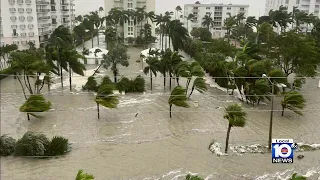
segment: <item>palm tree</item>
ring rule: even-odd
[[[236,16],[231,16],[227,18],[224,20],[224,27],[227,31],[227,33],[226,33],[228,36],[228,42],[230,42],[230,38],[231,32],[234,28],[234,27],[236,24]]]
[[[176,66],[181,62],[182,62],[182,56],[176,51],[177,52],[173,52],[169,49],[165,50],[167,51],[162,52],[162,57],[161,57],[163,62],[166,62],[166,70],[168,71],[170,79],[170,89],[171,91],[172,80],[173,76],[175,73]]]
[[[241,105],[237,104],[233,104],[231,105],[230,105],[225,109],[226,113],[224,116],[224,118],[228,120],[229,123],[227,132],[226,141],[225,153],[227,153],[228,149],[229,138],[230,132],[232,127],[243,127],[245,126],[246,118],[246,111],[245,113]]]
[[[182,10],[181,6],[177,6],[175,9],[176,11],[175,18],[176,20],[179,16],[179,14],[178,13],[182,11]]]
[[[307,178],[303,176],[297,176],[297,173],[293,173],[295,174],[292,174],[292,177],[288,180],[307,180]]]
[[[178,86],[174,88],[171,93],[170,97],[168,101],[170,109],[170,118],[172,118],[172,105],[176,105],[176,106],[188,108],[189,106],[189,104],[187,102],[186,91],[183,87],[179,86]]]
[[[305,103],[306,101],[303,96],[299,92],[295,91],[289,91],[291,92],[284,93],[284,96],[282,102],[281,100],[282,110],[282,116],[284,115],[284,111],[286,108],[296,113],[297,114],[302,115],[302,113],[303,112],[299,111],[305,107]]]
[[[163,44],[164,32],[165,34],[164,29],[164,17],[161,13],[159,16],[158,14],[155,18],[155,20],[157,27],[159,24],[160,28],[160,36],[161,48],[163,51]]]
[[[83,49],[84,47],[85,49],[84,43],[85,45],[84,39],[85,41],[86,33],[86,29],[85,27],[82,23],[80,24],[76,26],[75,26],[73,30],[76,36],[82,40]]]
[[[94,47],[93,44],[93,38],[95,29],[94,26],[95,26],[94,21],[91,20],[87,18],[86,17],[83,21],[83,25],[85,26],[86,30],[88,30],[91,35],[92,47],[92,48]]]
[[[117,106],[119,103],[118,96],[117,96],[113,94],[113,90],[117,89],[112,85],[110,84],[104,84],[106,85],[102,85],[98,90],[97,95],[94,101],[98,104],[97,105],[98,119],[100,119],[100,111],[99,106],[100,104],[105,107],[108,108],[117,108]]]
[[[185,62],[187,61],[183,61],[177,65],[177,76],[185,77],[187,78],[186,89],[186,93],[187,93],[192,77],[195,76],[199,78],[202,78],[204,75],[204,71],[200,64],[196,61],[195,61],[191,63]]]
[[[214,22],[211,16],[212,14],[211,12],[209,15],[205,15],[202,19],[203,20],[202,25],[203,26],[208,28],[208,30],[210,30],[210,26],[213,27],[214,26]]]
[[[256,27],[257,25],[257,18],[256,20],[255,16],[248,16],[246,20],[245,27],[246,30],[245,35],[245,40],[247,35],[247,30],[253,27]]]
[[[122,26],[123,27],[125,26],[123,25],[129,21],[129,11],[122,11],[116,8],[112,8],[109,12],[109,16],[113,19],[116,27],[117,32],[118,30],[118,25]],[[123,33],[122,34],[124,38],[124,29],[122,29]]]
[[[69,50],[67,51],[63,51],[62,54],[62,59],[68,62],[69,68],[69,78],[70,92],[72,89],[72,72],[74,72],[79,75],[84,76],[84,70],[86,69],[84,65],[78,60],[81,59],[85,60],[85,57],[79,53],[75,50]]]
[[[146,63],[149,65],[145,67],[143,71],[147,76],[148,72],[150,74],[151,90],[152,92],[152,85],[153,79],[152,75],[153,73],[155,77],[157,76],[157,72],[159,68],[159,62],[158,57],[149,57],[146,59]]]
[[[245,18],[246,20],[245,15],[245,13],[239,13],[238,15],[237,13],[235,20],[236,18],[236,25],[238,25],[239,26],[242,22]]]
[[[190,13],[186,18],[187,18],[187,27],[188,33],[189,31],[188,26],[189,28],[188,23],[189,21],[193,21],[194,17],[195,17],[194,14]]]
[[[172,21],[171,20],[171,16],[173,13],[166,11],[164,16],[163,19],[163,25],[162,27],[164,31],[164,35],[166,35],[165,42],[165,49],[167,49],[167,45],[168,45],[167,41],[169,34],[170,29],[169,27],[171,22],[174,22]],[[169,49],[171,45],[171,41],[170,43],[171,40],[169,36]]]
[[[169,21],[167,27],[167,32],[169,36],[169,49],[170,47],[170,40],[172,40],[173,49],[174,51],[178,51],[179,49],[183,49],[184,43],[188,38],[189,37],[189,33],[188,31],[179,20],[172,20],[174,21]]]
[[[201,93],[205,93],[203,92],[207,91],[207,87],[205,81],[202,77],[197,77],[194,81],[191,92],[190,91],[189,98],[190,98],[194,90],[195,89],[199,91]]]
[[[99,46],[99,31],[101,28],[103,24],[104,18],[100,18],[99,14],[100,12],[101,11],[97,12],[99,11],[94,11],[89,13],[91,14],[89,15],[87,15],[86,18],[87,18],[91,21],[92,21],[95,26],[97,33],[97,40]]]
[[[33,114],[36,112],[44,112],[49,110],[50,108],[51,110],[51,103],[48,101],[46,101],[42,94],[37,94],[35,95],[31,95],[26,101],[20,108],[20,112],[26,112],[27,114],[28,120],[30,120],[30,116],[28,115],[31,115],[37,118],[40,116]]]
[[[117,66],[119,64],[126,67],[130,66],[128,61],[129,57],[127,54],[127,48],[124,46],[120,44],[117,44],[109,50],[108,55],[103,54],[104,64],[104,68],[108,69],[110,66],[114,76],[114,80],[115,84],[117,81],[117,77],[119,73]]]
[[[108,49],[113,45],[114,45],[115,42],[116,44],[117,38],[117,32],[115,28],[110,26],[111,27],[107,27],[104,33],[105,37],[105,40],[107,44],[106,48]]]

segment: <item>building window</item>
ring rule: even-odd
[[[221,6],[217,6],[216,8],[215,6],[215,10],[222,10],[222,7]]]
[[[55,6],[51,6],[51,11],[56,11]]]
[[[214,17],[214,20],[217,21],[222,21],[222,17]]]
[[[24,30],[26,27],[25,25],[20,25],[20,29]]]
[[[24,11],[24,9],[22,8],[18,8],[18,12],[23,13]]]
[[[227,12],[229,13],[226,13],[227,16],[231,16],[231,13]]]
[[[214,16],[222,16],[222,12],[214,12]]]
[[[13,29],[13,34],[11,35],[15,36],[18,36],[16,29]]]
[[[193,12],[194,15],[198,15],[198,13],[197,12]]]
[[[9,0],[9,2],[11,5],[15,3],[15,0]]]
[[[193,7],[194,10],[198,10],[198,7]]]
[[[12,16],[9,18],[13,21],[16,21],[17,17],[13,16]]]
[[[206,15],[210,15],[212,13],[210,12],[206,12]]]
[[[25,17],[23,16],[19,16],[19,20],[22,21],[26,20],[25,19]]]
[[[31,29],[35,26],[33,24],[29,24],[28,27],[30,29]]]
[[[26,8],[26,12],[31,13],[32,12],[32,8]]]
[[[299,4],[300,2],[300,0],[296,0],[296,4]]]
[[[210,9],[210,7],[206,7],[206,9]]]
[[[31,4],[31,0],[26,0],[26,2],[25,0],[26,4]]]
[[[57,24],[57,20],[56,19],[52,19],[52,23],[53,25]]]
[[[23,0],[18,0],[17,3],[19,4],[23,4]]]
[[[9,11],[13,13],[17,11],[16,10],[15,8],[9,8]]]
[[[289,2],[289,0],[286,0],[285,4],[288,4]]]
[[[34,19],[33,18],[32,16],[28,16],[27,19],[28,20],[30,21]]]
[[[231,7],[227,7],[227,10],[231,10]]]
[[[244,11],[244,8],[240,8],[240,11]]]
[[[133,8],[133,3],[128,3],[128,8]]]

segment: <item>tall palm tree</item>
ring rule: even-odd
[[[188,39],[189,35],[188,31],[179,20],[172,20],[174,21],[169,21],[167,27],[167,32],[169,36],[169,49],[170,47],[170,39],[172,42],[173,50],[176,51],[180,50],[178,49],[183,49],[184,43],[187,39]]]
[[[212,13],[208,14],[210,15],[206,15],[201,19],[203,20],[202,25],[202,26],[207,27],[208,30],[210,30],[210,26],[213,27],[214,25],[214,21],[212,17],[211,18]]]
[[[99,31],[101,28],[103,24],[103,20],[105,19],[101,18],[100,19],[99,13],[98,11],[94,11],[89,13],[91,14],[89,15],[84,16],[89,19],[89,20],[93,22],[94,25],[97,32],[97,40],[99,46]]]
[[[194,81],[191,91],[189,95],[189,99],[190,98],[194,90],[195,89],[199,91],[201,93],[205,93],[203,92],[207,91],[207,88],[204,78],[200,77],[197,77]]]
[[[119,64],[126,67],[130,66],[128,61],[129,57],[127,53],[127,48],[124,46],[120,44],[117,44],[111,48],[108,53],[108,55],[103,54],[104,64],[104,68],[108,69],[110,66],[114,76],[114,81],[116,84],[117,80],[117,77],[119,73],[117,66]]]
[[[256,20],[255,16],[248,16],[245,23],[245,30],[246,28],[245,35],[245,40],[247,35],[247,30],[249,29],[257,26],[257,18]]]
[[[80,24],[76,26],[75,26],[73,30],[76,36],[82,40],[83,49],[84,47],[85,49],[84,42],[85,44],[84,40],[86,36],[86,34],[87,34],[85,30],[87,29],[85,27],[82,23]]]
[[[163,26],[162,26],[164,31],[164,35],[166,35],[165,42],[165,49],[167,49],[167,45],[168,45],[167,41],[169,34],[169,26],[172,21],[171,22],[171,17],[172,13],[171,13],[167,11],[166,13],[165,11],[165,14],[163,18]],[[169,36],[169,49],[171,45],[170,39],[171,40]]]
[[[145,67],[143,71],[147,76],[148,72],[150,74],[151,90],[152,92],[153,87],[153,85],[152,87],[153,79],[152,75],[153,73],[155,77],[157,76],[157,72],[159,68],[159,62],[158,57],[150,57],[150,56],[146,59],[146,63],[149,65]]]
[[[137,7],[136,9],[136,13],[135,13],[137,20],[137,24],[141,23],[140,24],[140,28],[139,32],[141,32],[139,33],[141,37],[141,34],[143,27],[143,22],[145,19],[145,14],[146,6],[142,6],[144,7]]]
[[[287,109],[288,109],[296,113],[297,114],[302,115],[302,113],[303,112],[299,111],[305,107],[305,103],[306,101],[302,95],[302,94],[296,91],[289,91],[291,92],[284,93],[284,96],[282,102],[281,100],[282,110],[282,117],[284,114],[284,110]]]
[[[245,15],[245,13],[240,13],[236,15],[236,25],[238,25],[239,26],[242,22],[245,18],[246,20]]]
[[[180,77],[185,77],[187,78],[186,89],[186,93],[187,93],[192,77],[195,76],[201,78],[204,76],[204,71],[200,64],[196,61],[195,61],[191,63],[185,61],[181,61],[177,66],[177,76]]]
[[[178,6],[174,9],[176,10],[175,19],[178,19],[179,17],[179,12],[183,11],[182,10],[181,6]]]
[[[104,84],[106,85],[102,85],[98,90],[97,95],[94,101],[98,104],[97,105],[98,119],[100,119],[100,111],[99,106],[100,104],[105,107],[108,108],[117,108],[117,106],[119,103],[118,96],[117,96],[113,94],[113,90],[115,90],[115,88],[113,85],[109,84]]]
[[[182,57],[184,57],[180,55],[177,51],[173,52],[169,49],[168,49],[163,53],[162,57],[167,63],[168,71],[170,79],[170,89],[171,91],[172,80],[174,73],[175,75],[175,70],[177,66],[181,61],[182,63]]]
[[[158,14],[155,18],[155,20],[157,27],[159,24],[160,28],[160,39],[161,45],[161,49],[162,51],[164,46],[163,46],[164,30],[164,17],[161,13],[159,16]]]
[[[118,31],[118,25],[122,26],[122,33],[124,39],[124,29],[123,29],[125,22],[126,24],[129,20],[129,11],[123,10],[122,11],[116,8],[112,8],[109,12],[109,16],[113,18],[116,27],[117,33]]]
[[[236,24],[236,16],[230,16],[224,20],[224,27],[227,31],[228,38],[228,42],[230,42],[230,38],[231,32],[234,28],[234,27]]]
[[[189,104],[187,102],[186,91],[183,87],[179,86],[176,86],[172,91],[170,97],[168,101],[170,110],[170,118],[172,118],[172,106],[175,105],[181,107],[189,108]]]
[[[88,30],[91,35],[92,47],[92,48],[94,47],[93,44],[93,40],[95,28],[94,28],[95,26],[94,21],[91,20],[87,18],[86,17],[83,21],[83,25],[85,26],[86,30]]]
[[[246,118],[246,111],[245,113],[241,105],[237,104],[233,104],[231,105],[230,105],[225,109],[226,113],[224,116],[224,118],[228,120],[229,123],[227,132],[226,141],[225,153],[227,153],[228,149],[229,140],[230,132],[232,127],[243,127],[245,126]]]
[[[292,14],[292,19],[294,22],[293,24],[292,22],[292,27],[294,23],[295,25],[296,32],[302,31],[300,29],[300,25],[304,23],[308,23],[310,18],[307,12],[306,14],[304,11],[300,11],[299,9],[294,9],[293,13]]]
[[[115,42],[116,44],[117,38],[117,33],[115,28],[111,26],[109,27],[107,27],[104,33],[105,37],[105,40],[107,44],[106,48],[108,49],[113,45],[114,45]]]
[[[45,112],[51,109],[51,103],[44,98],[43,95],[39,94],[33,95],[32,94],[20,108],[20,112],[26,112],[27,114],[28,120],[30,120],[30,116],[28,115],[31,115],[37,118],[41,117],[33,113],[40,112]]]
[[[189,33],[189,28],[188,23],[189,21],[193,21],[194,16],[195,18],[194,14],[190,13],[186,18],[187,18],[187,29]]]

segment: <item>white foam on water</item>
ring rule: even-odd
[[[132,98],[128,99],[120,100],[120,102],[118,106],[118,107],[122,107],[131,106],[137,104],[144,104],[152,102],[152,100],[150,99],[139,99]]]
[[[177,169],[179,170],[174,170],[169,172],[166,174],[162,175],[162,178],[164,178],[174,174],[180,173],[182,169]]]

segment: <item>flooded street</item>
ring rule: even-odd
[[[73,180],[78,170],[83,168],[85,172],[91,173],[99,180],[110,179],[114,180],[121,179],[147,180],[160,179],[182,179],[190,172],[209,179],[278,179],[285,178],[295,172],[305,175],[310,175],[310,179],[320,179],[320,151],[315,151],[295,153],[305,155],[304,159],[300,160],[296,159],[293,164],[271,164],[271,153],[263,154],[247,154],[240,156],[216,156],[207,149],[212,140],[224,144],[228,122],[223,117],[225,107],[240,100],[232,96],[227,96],[225,92],[211,86],[204,95],[196,92],[191,96],[190,103],[191,107],[187,109],[174,106],[171,120],[169,116],[169,109],[168,100],[170,92],[168,87],[163,90],[163,78],[159,77],[154,79],[154,92],[150,91],[149,77],[145,76],[147,93],[120,95],[120,103],[117,109],[100,109],[100,120],[97,119],[96,104],[92,93],[74,91],[70,94],[67,84],[63,91],[59,87],[48,93],[45,86],[43,93],[45,97],[52,102],[52,110],[42,114],[43,118],[27,120],[26,114],[19,112],[19,108],[25,100],[19,83],[11,77],[1,80],[1,135],[8,134],[15,138],[21,138],[26,131],[42,132],[49,137],[59,135],[67,137],[72,143],[73,150],[68,154],[62,157],[50,159],[42,159],[9,157],[1,158],[1,179],[10,180]],[[320,144],[320,88],[318,88],[319,79],[310,79],[304,86],[302,91],[307,101],[307,105],[304,110],[304,116],[295,115],[291,112],[285,112],[285,116],[281,117],[280,98],[275,101],[274,126],[273,133],[273,138],[292,138],[296,142]],[[230,138],[230,144],[267,144],[270,112],[270,105],[261,105],[254,107],[244,104],[245,111],[249,114],[245,128],[232,128]],[[130,48],[128,52],[131,57],[129,68],[121,67],[119,70],[121,75],[133,78],[140,74],[141,62],[136,62],[139,58],[141,49]],[[107,74],[112,78],[110,70],[102,69]],[[199,101],[199,108],[193,105],[193,101]],[[82,77],[73,77],[75,82],[79,81]],[[88,70],[96,66],[87,66]]]

